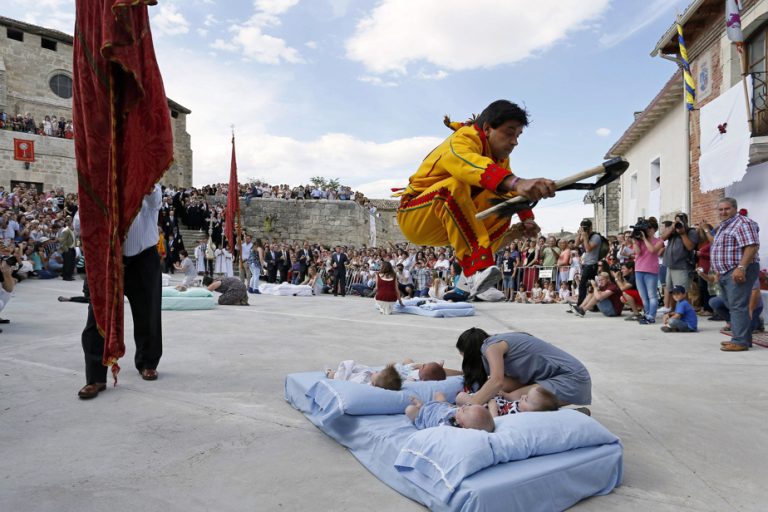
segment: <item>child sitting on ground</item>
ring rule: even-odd
[[[521,303],[525,304],[529,302],[527,297],[525,285],[521,284],[520,284],[519,288],[515,296],[515,302],[517,303]]]
[[[672,296],[676,302],[675,311],[664,315],[663,319],[665,325],[660,328],[664,332],[697,332],[697,315],[693,308],[687,300],[686,295],[686,289],[679,285],[674,287],[671,291]]]
[[[484,405],[466,405],[459,407],[446,402],[444,394],[439,392],[434,394],[433,401],[425,403],[414,397],[410,398],[413,403],[406,408],[405,413],[417,429],[421,429],[440,426],[449,426],[482,430],[492,433],[495,429],[495,424],[490,412]]]
[[[518,400],[510,400],[506,394],[502,392],[493,399],[488,402],[488,408],[492,416],[494,417],[525,412],[546,411],[553,411],[558,410],[558,400],[554,394],[539,385],[535,385],[525,394]]]
[[[357,364],[352,360],[345,360],[340,363],[336,371],[330,369],[326,369],[326,377],[335,380],[343,380],[363,384],[367,384],[385,389],[397,391],[401,389],[402,385],[402,377],[393,364],[389,364],[382,371],[375,371],[370,367],[363,365]]]
[[[546,304],[550,304],[558,302],[558,295],[554,283],[550,281],[550,282],[546,284],[544,290],[543,294],[542,303]]]
[[[536,281],[531,290],[531,294],[530,303],[541,303],[544,295],[541,286],[540,282]]]
[[[571,302],[571,297],[572,297],[570,288],[569,284],[565,281],[560,283],[560,289],[558,294],[559,298],[558,302],[567,303]]]

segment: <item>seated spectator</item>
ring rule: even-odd
[[[446,281],[439,276],[439,271],[433,270],[431,275],[432,279],[432,283],[429,289],[428,296],[435,299],[442,300],[444,296],[447,286]]]
[[[569,285],[567,281],[562,281],[560,284],[560,289],[558,293],[559,298],[558,302],[565,303],[569,303],[569,304],[573,302],[573,296]]]
[[[643,316],[643,303],[636,286],[634,270],[634,262],[630,260],[621,263],[620,272],[613,272],[616,283],[622,292],[622,302],[631,308],[632,314],[625,320],[630,321],[639,321]]]
[[[449,279],[450,283],[446,289],[443,298],[444,300],[454,302],[461,302],[468,301],[469,297],[469,290],[460,287],[462,272],[461,266],[457,263],[453,263],[450,270],[451,274]]]
[[[586,312],[596,306],[607,317],[620,316],[623,308],[621,300],[622,295],[617,285],[611,282],[610,275],[606,272],[601,272],[597,277],[597,281],[594,280],[590,281],[593,291],[586,298],[581,306],[574,306],[574,311],[580,316],[584,317]]]
[[[541,303],[544,297],[543,290],[541,286],[540,281],[537,280],[534,284],[531,290],[530,295],[530,303]]]
[[[414,294],[414,286],[412,277],[409,271],[405,269],[403,264],[399,263],[397,266],[397,275],[398,287],[400,291],[401,295],[405,295],[409,298],[413,298]]]
[[[554,282],[549,281],[545,286],[542,299],[542,303],[546,304],[550,304],[554,303],[559,302],[559,296],[555,287]]]
[[[514,303],[521,303],[525,304],[529,303],[525,284],[521,283],[515,295]]]
[[[660,328],[664,332],[697,332],[697,316],[695,311],[688,301],[686,294],[686,289],[682,286],[678,285],[672,288],[671,293],[673,298],[676,302],[675,311],[664,314],[663,319],[665,325]]]

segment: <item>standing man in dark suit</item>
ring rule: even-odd
[[[290,282],[288,275],[291,268],[292,263],[289,252],[287,244],[283,244],[281,248],[279,253],[278,262],[280,277],[280,282]]]
[[[265,252],[264,258],[267,266],[267,283],[275,283],[277,275],[278,269],[278,264],[279,252],[277,249],[277,244],[272,244]]]
[[[336,252],[332,258],[332,266],[334,277],[335,277],[333,287],[333,295],[337,296],[340,290],[341,295],[345,297],[346,291],[346,264],[349,260],[345,252],[344,253],[341,246],[336,246]]]
[[[304,242],[303,248],[298,252],[297,256],[299,264],[300,270],[300,282],[304,281],[307,275],[309,266],[312,256],[311,250],[308,242]]]

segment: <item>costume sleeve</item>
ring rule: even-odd
[[[483,155],[483,145],[476,133],[474,128],[469,127],[458,131],[450,140],[448,150],[442,156],[444,168],[455,178],[472,186],[481,187],[490,191],[495,192],[501,182],[508,176],[513,175],[506,162],[502,165],[495,163],[492,158]]]

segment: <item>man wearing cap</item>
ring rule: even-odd
[[[697,316],[695,311],[688,301],[685,286],[677,285],[672,288],[670,293],[676,304],[674,312],[666,313],[663,318],[664,324],[660,329],[664,332],[697,332]]]
[[[721,342],[721,350],[728,352],[747,351],[752,343],[751,321],[748,307],[752,288],[759,271],[759,227],[755,221],[739,214],[736,198],[725,197],[718,202],[717,209],[721,221],[710,249],[711,269],[719,275],[720,295],[730,311],[732,336],[731,340]]]

